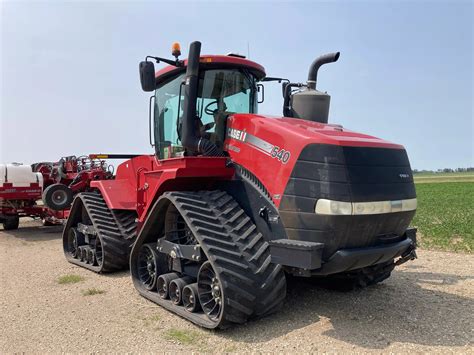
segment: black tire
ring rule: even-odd
[[[61,184],[54,184],[49,186],[43,191],[42,198],[44,204],[49,208],[57,211],[66,209],[70,207],[73,200],[73,193],[71,189],[65,185]]]
[[[4,230],[14,230],[18,229],[19,225],[19,216],[15,215],[17,216],[5,216],[3,222]]]

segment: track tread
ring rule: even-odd
[[[93,266],[79,261],[73,258],[65,252],[66,256],[69,261],[89,269],[96,272],[104,273],[118,271],[128,268],[129,264],[129,256],[131,248],[136,236],[136,214],[134,211],[118,210],[110,210],[100,194],[93,192],[85,192],[77,195],[72,208],[79,205],[86,210],[87,214],[101,241],[103,252],[103,260],[102,265]],[[67,233],[72,226],[68,222],[63,233],[63,240],[67,237]]]
[[[270,254],[268,244],[251,220],[232,197],[223,191],[204,191],[200,192],[170,192],[163,194],[174,203],[186,200],[186,205],[178,206],[194,227],[194,231],[199,233],[200,244],[206,244],[207,251],[211,253],[214,264],[220,268],[222,274],[226,275],[226,281],[232,293],[237,295],[241,303],[226,305],[231,308],[229,321],[241,323],[240,322],[253,317],[266,315],[277,309],[284,299],[286,294],[286,283],[284,274],[280,265],[270,263]],[[206,222],[198,218],[202,214],[195,214],[195,207],[188,212],[186,208],[196,200],[203,211]],[[215,242],[219,237],[221,244],[216,247]],[[210,220],[219,222],[213,225]],[[243,309],[252,310],[244,313]]]

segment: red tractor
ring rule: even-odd
[[[179,60],[179,46],[173,46],[174,60],[150,56],[140,63],[140,75],[143,91],[153,92],[150,101],[150,138],[156,154],[135,157],[121,164],[114,179],[90,182],[95,191],[77,194],[63,234],[64,253],[68,261],[96,272],[110,272],[130,267],[134,285],[142,296],[203,327],[220,328],[272,313],[280,307],[286,295],[286,276],[319,277],[336,276],[354,285],[367,286],[388,278],[395,266],[415,258],[416,230],[408,228],[416,209],[416,195],[409,160],[403,146],[348,130],[339,125],[328,124],[329,95],[316,90],[317,73],[321,65],[337,61],[339,52],[322,56],[311,64],[307,83],[292,83],[282,78],[268,78],[262,66],[241,56],[200,55],[201,43],[192,42],[187,60]],[[257,114],[258,92],[262,81],[283,81],[283,117]],[[152,60],[169,64],[156,73]]]

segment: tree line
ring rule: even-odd
[[[474,172],[474,167],[468,167],[466,168],[448,168],[433,170],[423,170],[413,169],[413,174],[426,173],[451,173],[470,172]]]

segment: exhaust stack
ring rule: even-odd
[[[284,114],[293,117],[302,119],[326,124],[328,121],[330,102],[330,97],[327,93],[316,90],[317,79],[318,71],[322,65],[335,62],[339,59],[340,52],[336,52],[323,55],[314,60],[310,67],[308,74],[307,84],[305,88],[293,94],[287,93],[285,97],[285,109]],[[302,84],[288,84],[288,86],[300,86]],[[288,108],[286,107],[288,100],[290,104]]]
[[[332,53],[329,53],[321,56],[314,60],[310,67],[308,75],[307,84],[309,89],[316,89],[317,79],[317,77],[319,69],[322,65],[331,63],[335,62],[339,59],[340,53],[341,52],[336,52]]]

